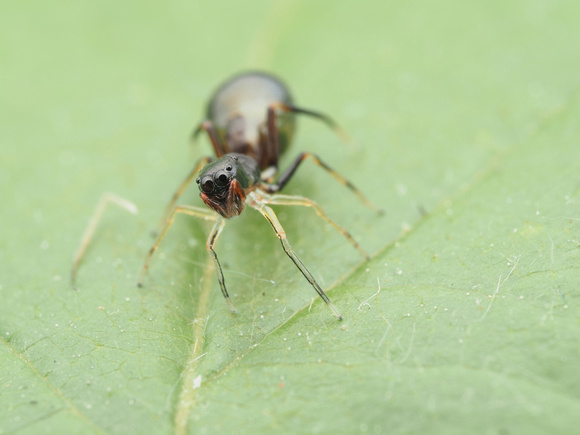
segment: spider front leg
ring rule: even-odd
[[[319,295],[338,319],[342,321],[342,317],[340,313],[330,300],[326,294],[321,288],[311,273],[302,262],[296,254],[287,239],[285,231],[278,219],[273,210],[262,201],[253,192],[249,194],[250,200],[249,206],[250,205],[261,213],[271,225],[280,241],[285,252],[290,258]]]
[[[365,251],[362,248],[350,233],[346,229],[330,219],[322,207],[314,201],[308,198],[296,195],[272,194],[274,195],[262,194],[263,203],[275,205],[293,205],[309,207],[313,208],[319,217],[329,224],[338,232],[346,238],[349,243],[366,259],[369,260],[370,258],[369,254]]]
[[[206,220],[215,222],[206,242],[206,248],[213,260],[220,285],[222,293],[231,311],[235,313],[235,309],[231,301],[225,285],[225,281],[222,269],[215,251],[214,246],[219,236],[225,225],[225,220],[214,212],[207,209],[192,206],[182,205],[174,208],[167,220],[163,229],[150,249],[141,271],[139,281],[137,285],[141,287],[145,276],[149,267],[150,260],[174,222],[177,214],[184,214]]]
[[[225,280],[221,266],[217,254],[213,248],[219,236],[225,225],[225,220],[221,216],[217,216],[216,222],[207,240],[206,244],[206,248],[213,259],[218,279],[222,293],[232,313],[236,313],[236,310],[231,301],[225,284]]]

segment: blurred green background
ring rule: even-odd
[[[578,281],[580,198],[579,158],[580,6],[572,1],[449,2],[319,1],[18,2],[9,0],[0,5],[0,183],[2,201],[0,235],[0,433],[221,433],[572,434],[580,408]],[[208,225],[181,217],[160,248],[142,289],[134,284],[167,200],[198,157],[212,151],[205,138],[194,148],[187,141],[216,85],[237,71],[257,68],[275,72],[288,83],[298,104],[330,114],[352,135],[353,143],[345,146],[323,124],[300,118],[296,140],[282,162],[284,168],[299,151],[314,151],[363,190],[387,214],[379,217],[320,169],[306,162],[285,190],[315,199],[374,256],[367,262],[308,208],[276,208],[291,243],[346,319],[338,323],[281,249],[269,225],[251,209],[227,225],[217,246],[237,314],[231,316],[221,295],[204,247]],[[110,207],[79,270],[77,292],[67,282],[72,256],[100,195],[110,190],[135,202],[141,212],[136,216]],[[182,202],[202,206],[193,186]]]

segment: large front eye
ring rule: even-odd
[[[228,175],[223,171],[219,171],[215,176],[215,182],[218,187],[224,187],[228,185],[230,180],[229,179]]]
[[[206,177],[202,180],[200,185],[204,193],[210,193],[213,191],[214,187],[214,182],[211,177]]]

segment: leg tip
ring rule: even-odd
[[[327,305],[331,310],[335,316],[336,316],[339,321],[342,321],[343,319],[342,315],[340,313],[333,304],[329,302],[328,300]]]
[[[228,307],[233,315],[237,314],[237,310],[236,309],[229,298],[226,299],[226,300]]]
[[[358,248],[359,253],[363,256],[364,259],[368,261],[371,260],[371,256],[366,251],[359,247]]]

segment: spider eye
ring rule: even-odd
[[[228,172],[231,172],[232,171],[232,167],[233,166],[230,165],[226,166],[225,170]]]
[[[207,177],[207,178],[203,180],[201,184],[201,188],[205,194],[212,192],[214,188],[214,184],[213,180],[209,177]]]
[[[215,184],[219,187],[223,187],[227,186],[230,180],[228,176],[225,172],[218,172],[215,177]]]

